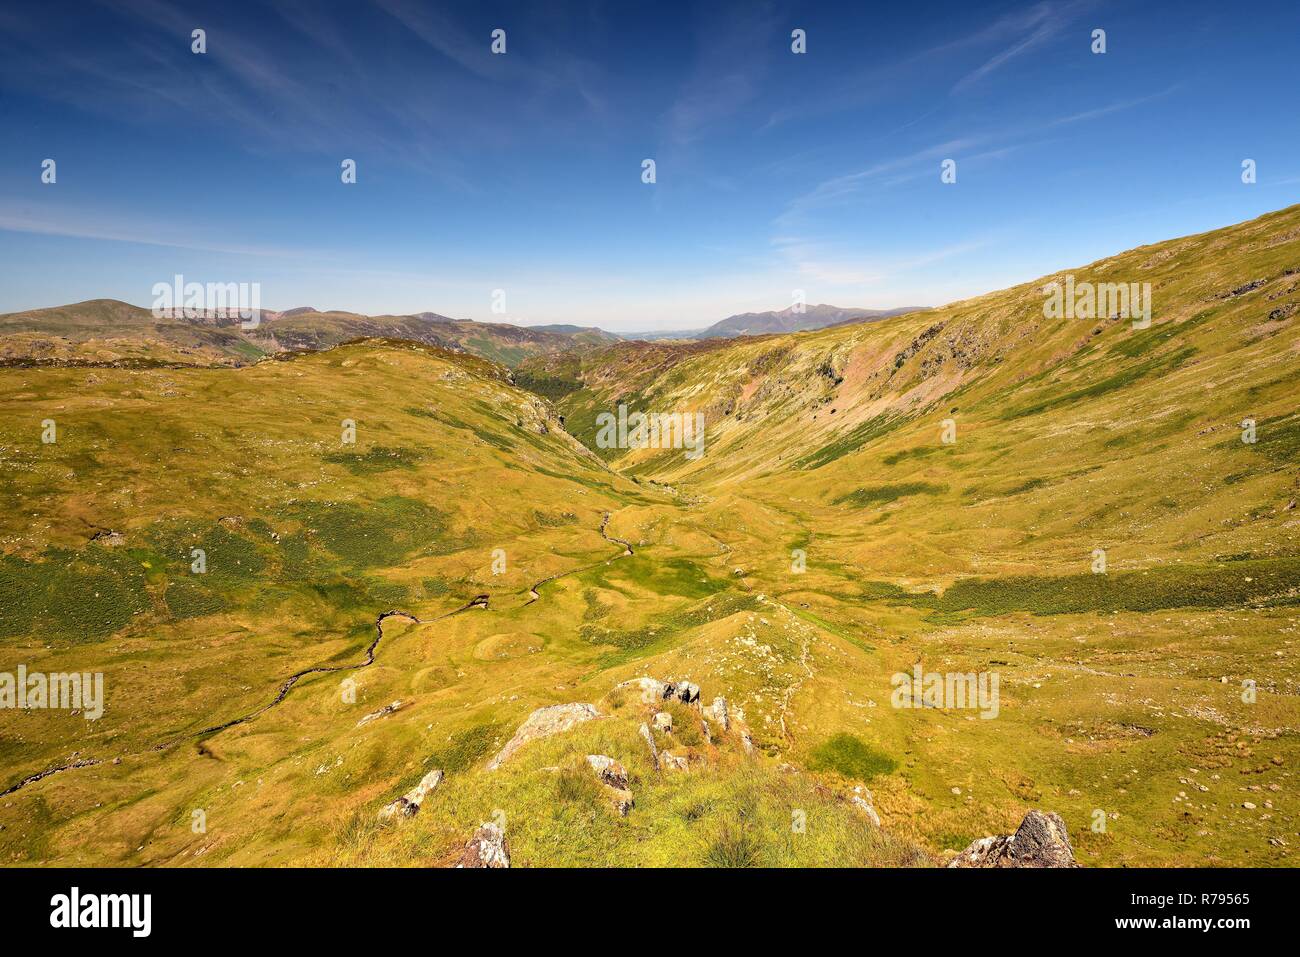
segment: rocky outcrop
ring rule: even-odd
[[[366,715],[358,721],[356,727],[360,728],[373,721],[390,715],[400,709],[403,703],[398,699],[389,704],[372,713]]]
[[[601,781],[608,786],[621,790],[627,790],[629,782],[628,774],[625,768],[620,763],[605,755],[587,755],[587,761]]]
[[[673,728],[673,719],[671,713],[660,711],[653,716],[653,723],[655,730],[665,733],[671,733]]]
[[[1077,867],[1065,824],[1058,814],[1031,810],[1025,816],[1014,835],[992,836],[976,840],[947,865],[951,868],[992,867]]]
[[[725,698],[721,697],[715,697],[711,705],[702,709],[705,717],[719,725],[724,732],[729,729],[729,720],[727,704]]]
[[[413,817],[419,810],[424,800],[440,783],[443,778],[443,770],[433,770],[424,776],[417,786],[398,799],[385,806],[379,813],[379,820],[391,820],[406,817]]]
[[[651,762],[653,767],[656,771],[660,770],[660,764],[658,752],[653,735],[646,724],[642,723],[639,728],[639,733],[646,742],[648,747]]]
[[[488,822],[481,825],[467,844],[456,866],[460,868],[508,868],[510,864],[509,847],[503,830],[494,822]]]
[[[600,717],[599,712],[591,704],[573,703],[545,707],[534,711],[501,750],[487,765],[487,771],[495,770],[518,750],[531,741],[561,733],[587,721]]]
[[[633,795],[629,788],[629,776],[623,765],[606,755],[588,755],[587,760],[604,786],[612,801],[615,810],[622,816],[626,816],[635,806]]]

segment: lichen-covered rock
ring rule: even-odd
[[[670,713],[661,711],[655,714],[653,718],[654,729],[666,733],[671,733],[673,726],[673,719]]]
[[[600,717],[599,713],[591,704],[573,703],[545,707],[534,711],[501,750],[487,765],[487,771],[495,770],[523,746],[532,741],[566,731],[587,721]]]
[[[509,847],[503,830],[494,822],[487,822],[480,826],[466,846],[456,866],[460,868],[508,868],[510,864]]]
[[[421,805],[425,799],[440,783],[443,778],[443,770],[433,770],[424,776],[416,787],[383,808],[379,813],[380,820],[389,820],[401,817],[413,817],[419,810]]]
[[[1065,824],[1057,813],[1032,810],[1027,813],[1014,835],[992,836],[976,840],[947,865],[952,868],[983,867],[1077,867]]]
[[[623,765],[608,756],[602,755],[587,755],[587,762],[593,769],[602,782],[615,789],[624,790],[628,788],[628,774]]]

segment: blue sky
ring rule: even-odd
[[[736,312],[787,307],[796,288],[812,302],[871,307],[935,305],[1013,284],[1148,242],[1226,225],[1295,203],[1300,195],[1300,119],[1295,104],[1300,5],[1288,2],[797,3],[741,2],[418,3],[413,0],[194,4],[131,0],[100,4],[44,1],[0,6],[0,312],[106,297],[147,305],[156,281],[259,282],[266,307],[310,305],[371,313],[431,311],[478,320],[596,324],[617,331],[699,327]],[[358,183],[340,183],[342,159],[357,160]],[[40,183],[42,159],[57,160],[57,184]],[[506,29],[507,54],[490,53],[492,29]],[[208,53],[191,53],[191,30],[206,29]],[[792,29],[807,30],[807,54],[791,53]],[[1244,158],[1258,162],[1258,183],[1240,182]],[[956,160],[957,183],[940,183],[940,163]],[[1090,52],[1093,29],[1106,29],[1107,53]],[[505,289],[506,316],[491,313],[493,289]],[[641,183],[644,158],[657,161],[657,183]]]

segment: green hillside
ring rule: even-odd
[[[938,309],[805,333],[696,343],[622,343],[523,359],[516,370],[432,345],[376,337],[244,367],[150,368],[20,364],[0,369],[0,648],[31,671],[104,673],[105,715],[94,721],[59,710],[0,710],[0,861],[10,864],[449,865],[482,822],[502,821],[516,865],[936,865],[983,835],[1010,834],[1030,807],[1060,813],[1084,866],[1293,865],[1300,819],[1291,799],[1299,756],[1300,430],[1294,381],[1300,346],[1300,206],[1225,229],[1145,247],[1031,283]],[[598,447],[599,417],[622,404],[639,412],[704,414],[704,451]],[[1150,328],[1120,316],[1047,319],[1043,286],[1068,274],[1078,282],[1151,284]],[[924,671],[998,676],[997,709],[897,706],[895,675]],[[592,704],[595,716],[494,759],[538,708]],[[623,765],[634,804],[622,814],[586,758],[603,754]],[[381,810],[437,769],[445,775],[412,819],[381,819]],[[642,693],[641,677],[698,686],[701,708]],[[293,316],[283,328],[330,346],[329,321]]]

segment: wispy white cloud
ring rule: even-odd
[[[179,226],[175,223],[133,221],[119,213],[110,213],[42,208],[38,218],[26,211],[0,206],[0,230],[12,232],[153,246],[256,257],[301,257],[308,255],[319,258],[321,252],[259,244],[223,243],[204,240],[205,231]]]
[[[976,42],[1009,38],[1011,42],[953,84],[952,92],[958,93],[976,84],[1014,59],[1042,46],[1059,36],[1078,14],[1085,5],[1079,2],[1060,3],[1054,2],[1040,2],[1027,10],[1003,17],[977,36]]]

